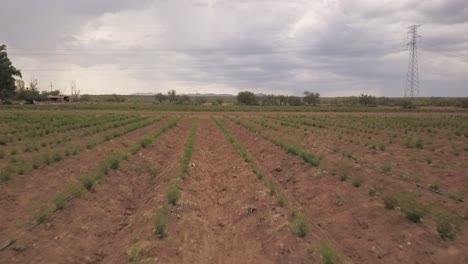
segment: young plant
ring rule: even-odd
[[[331,245],[330,243],[326,242],[324,243],[323,243],[320,249],[321,259],[322,264],[336,264],[341,262],[339,256],[335,250]]]
[[[461,217],[458,216],[448,212],[444,211],[441,210],[435,214],[436,225],[437,231],[440,237],[445,240],[447,239],[452,240],[456,237],[457,234],[461,232],[462,221]]]
[[[362,178],[358,177],[356,177],[352,180],[352,184],[355,188],[359,188],[362,184],[363,181]]]
[[[166,228],[168,223],[169,217],[169,209],[165,206],[161,207],[163,208],[158,209],[155,216],[154,230],[153,231],[156,236],[161,239],[166,238],[167,234]]]
[[[88,175],[83,175],[79,177],[79,180],[82,184],[85,189],[89,191],[92,190],[94,183],[94,181],[92,177]]]
[[[308,231],[307,223],[306,222],[305,217],[301,214],[295,213],[295,211],[292,215],[291,226],[292,232],[297,236],[301,238],[305,237],[307,235]]]
[[[177,183],[173,183],[169,188],[167,195],[167,198],[168,204],[173,206],[177,205],[177,203],[180,197],[180,193],[179,184]]]
[[[276,196],[276,201],[278,205],[278,206],[283,207],[286,205],[286,196],[285,198],[284,194],[280,194]]]
[[[141,251],[142,251],[141,247],[139,243],[135,243],[126,251],[128,260],[131,263],[137,263],[141,256]]]
[[[382,165],[382,171],[385,173],[389,173],[391,172],[393,168],[393,164],[391,162],[387,161]]]
[[[65,195],[61,193],[60,193],[56,195],[53,200],[55,207],[58,210],[60,210],[64,209],[67,205],[67,199]]]

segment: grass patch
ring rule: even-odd
[[[363,181],[362,178],[358,177],[356,177],[352,180],[352,184],[355,188],[359,188],[362,184]]]
[[[391,162],[387,161],[386,160],[382,166],[382,171],[385,173],[390,173],[393,169],[393,164]]]
[[[138,142],[138,145],[142,148],[146,148],[150,145],[152,144],[153,140],[151,138],[147,137],[146,137],[142,139]]]
[[[54,209],[50,207],[42,207],[34,212],[33,217],[35,222],[39,224],[41,224],[45,222],[50,219],[51,216],[54,211]]]
[[[92,190],[94,184],[94,180],[91,176],[87,175],[83,175],[79,177],[79,180],[85,189],[89,191]]]
[[[287,201],[286,196],[285,198],[284,194],[280,194],[276,196],[276,201],[278,205],[278,206],[283,207],[286,205]]]
[[[461,229],[463,220],[460,216],[441,210],[435,213],[436,228],[438,233],[441,238],[445,240],[449,239],[450,240],[454,240],[457,234],[461,232]]]
[[[293,212],[291,222],[291,228],[293,233],[297,236],[301,238],[305,237],[307,235],[308,231],[308,229],[305,217],[301,214]]]
[[[169,188],[167,195],[167,201],[169,205],[175,206],[180,198],[180,191],[179,184],[177,183],[173,183]]]
[[[142,249],[139,243],[135,243],[129,248],[128,248],[126,252],[128,261],[131,263],[137,263],[141,256],[142,250]]]
[[[382,197],[384,204],[385,208],[389,210],[390,210],[394,209],[397,205],[397,198],[392,195],[387,194]]]
[[[329,242],[326,242],[322,244],[320,248],[321,262],[323,264],[334,264],[341,263],[340,257],[339,256],[335,250]]]
[[[189,163],[192,157],[193,153],[194,145],[198,123],[199,122],[195,121],[191,128],[189,136],[185,144],[184,153],[181,163],[181,173],[180,175],[182,178],[188,173],[189,169]]]
[[[158,238],[162,239],[166,237],[167,235],[167,226],[169,218],[169,209],[165,206],[161,207],[163,208],[158,209],[155,216],[154,228],[153,232]]]
[[[56,195],[53,200],[55,207],[58,210],[62,210],[66,208],[67,204],[67,199],[65,195],[61,193],[60,193]]]

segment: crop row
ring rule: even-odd
[[[47,118],[48,115],[38,115],[35,113],[31,113],[31,115],[26,118],[18,118],[11,122],[7,122],[0,126],[0,144],[5,144],[16,141],[22,141],[26,139],[31,139],[57,133],[69,132],[73,130],[97,125],[120,120],[124,120],[132,116],[127,115],[105,114],[106,115],[68,114],[64,115],[56,114],[51,115]],[[0,116],[4,118],[6,116]]]
[[[275,197],[278,206],[283,207],[287,206],[287,199],[282,186],[275,181],[271,175],[261,168],[257,161],[245,147],[232,133],[225,125],[223,121],[213,118],[214,121],[234,148],[239,157],[241,157],[250,167],[253,172],[262,183],[269,189],[269,194]],[[311,225],[305,215],[298,206],[296,206],[292,203],[289,204],[290,210],[290,227],[292,232],[299,238],[304,238],[308,233]],[[284,149],[287,152],[299,156],[313,166],[317,166],[319,161],[312,158],[312,163],[310,160],[312,154],[304,151],[282,141],[271,138],[259,133],[259,131],[255,131],[257,135]],[[339,253],[335,250],[330,241],[324,240],[318,250],[321,256],[323,263],[338,263],[342,258]],[[229,120],[237,123],[237,121],[228,117]]]
[[[0,177],[1,181],[9,181],[13,176],[26,174],[32,171],[51,164],[61,161],[64,157],[73,156],[87,149],[92,149],[98,145],[110,140],[124,135],[135,130],[149,125],[161,119],[162,118],[157,118],[153,119],[136,119],[129,122],[122,122],[117,125],[112,125],[109,132],[105,133],[102,135],[100,134],[96,137],[89,137],[86,139],[87,143],[81,144],[85,146],[84,148],[77,142],[83,139],[79,138],[62,147],[51,150],[46,149],[45,151],[32,156],[10,159],[10,163],[5,166],[0,173]],[[119,130],[114,130],[122,126],[123,128]],[[98,133],[97,129],[94,133]]]
[[[442,239],[453,239],[458,232],[459,234],[462,224],[461,217],[456,214],[450,212],[441,207],[435,205],[431,205],[423,202],[418,195],[408,192],[399,191],[395,192],[379,187],[369,186],[369,196],[380,196],[384,205],[388,209],[397,208],[409,220],[413,222],[420,222],[423,217],[428,215],[432,217],[436,224],[436,229]],[[330,165],[325,156],[321,156],[322,168],[330,170],[331,175],[335,175],[343,182],[347,181],[354,168],[351,166],[343,166],[343,162],[339,161]],[[248,130],[277,145],[274,141],[287,142],[283,139],[276,139],[272,136],[268,136],[262,129],[247,122],[235,118],[227,117],[232,121]],[[352,181],[354,187],[359,188],[363,183],[363,179],[359,177],[355,177]],[[302,156],[296,152],[292,152],[280,145],[286,152],[299,156]],[[391,203],[392,205],[386,205]]]
[[[364,144],[360,144],[362,138],[357,137],[341,143],[337,144],[332,131],[322,134],[316,133],[307,136],[310,138],[315,138],[319,137],[323,140],[317,141],[323,144],[328,144],[328,154],[338,154],[348,158],[351,160],[378,172],[382,172],[396,177],[402,180],[408,181],[421,188],[440,193],[457,200],[463,199],[460,194],[453,192],[448,193],[441,190],[440,182],[435,181],[430,183],[420,183],[426,179],[412,177],[410,172],[406,171],[401,171],[403,168],[395,166],[395,162],[391,159],[405,155],[412,155],[401,148],[393,147],[391,142],[389,143],[392,148],[388,148],[384,143]],[[419,162],[421,166],[430,169],[437,164],[431,163],[436,157],[431,158],[430,152],[423,155],[420,154],[412,158],[413,163]],[[282,129],[280,129],[270,122],[263,120],[255,120],[251,121],[266,128],[278,131]],[[303,131],[303,127],[291,125],[288,120],[279,121],[280,125],[286,124],[287,128]],[[380,156],[374,152],[378,151],[391,153],[392,155],[387,156],[385,162],[380,165]],[[422,148],[422,144],[417,140],[405,143],[412,147],[413,143],[416,148]],[[300,135],[298,131],[290,134]],[[438,157],[440,163],[444,162]],[[367,153],[371,155],[362,156]],[[453,171],[454,166],[450,167]],[[314,132],[312,130],[307,131]],[[325,153],[326,151],[321,151]]]
[[[104,159],[100,161],[96,167],[84,173],[80,174],[77,178],[77,182],[68,184],[67,188],[62,192],[55,194],[50,203],[39,207],[34,213],[34,227],[44,222],[50,218],[54,212],[65,209],[71,200],[78,198],[85,191],[91,191],[94,187],[105,179],[111,171],[119,169],[121,162],[129,159],[130,156],[134,155],[143,148],[147,148],[157,140],[160,136],[176,126],[179,120],[177,117],[169,121],[163,126],[155,132],[149,135],[142,137],[124,151],[117,153],[109,153]]]

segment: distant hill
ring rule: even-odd
[[[211,93],[208,93],[204,94],[185,94],[192,97],[198,97],[196,96],[203,97],[234,97],[234,95],[230,94],[219,94]],[[154,96],[157,94],[153,93],[134,93],[129,95],[136,96]]]

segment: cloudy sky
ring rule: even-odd
[[[468,96],[468,0],[230,0],[40,0],[0,0],[0,43],[7,44],[10,57],[16,67],[22,70],[25,81],[37,77],[41,89],[49,89],[51,81],[54,88],[69,92],[69,84],[73,79],[82,93],[101,94],[117,93],[126,94],[141,92],[164,92],[174,88],[180,93],[236,93],[243,90],[265,93],[300,95],[305,90],[320,92],[324,96],[344,96],[364,93],[379,96],[403,96],[408,60],[408,26],[420,23],[418,48],[421,96]]]

